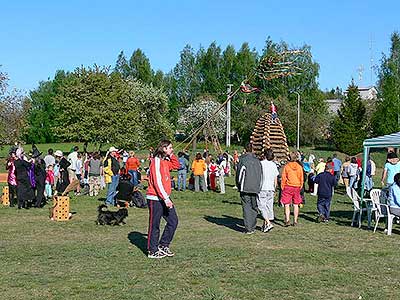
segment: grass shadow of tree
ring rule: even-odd
[[[243,232],[245,231],[244,227],[244,223],[243,220],[235,217],[224,215],[221,217],[207,216],[208,215],[204,216],[204,218],[207,222],[213,223],[217,225],[226,227],[232,230],[239,232]]]
[[[136,245],[134,246],[138,247],[146,256],[148,252],[147,245],[147,234],[144,234],[140,232],[135,231],[128,233],[128,238],[131,244]]]

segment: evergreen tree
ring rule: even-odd
[[[383,55],[381,66],[379,70],[378,97],[376,108],[372,121],[374,134],[379,135],[389,134],[400,131],[400,36],[398,32],[394,32],[391,37],[391,45],[390,54],[388,57]]]
[[[164,89],[167,95],[168,99],[168,118],[171,124],[176,125],[178,121],[179,115],[179,111],[181,108],[181,104],[179,99],[177,95],[177,81],[172,73],[172,71],[164,76],[164,82],[165,86]]]
[[[198,67],[196,63],[196,57],[193,49],[190,45],[186,45],[181,52],[180,56],[180,60],[174,68],[173,73],[174,82],[172,84],[174,96],[178,99],[179,105],[183,107],[192,102],[195,97],[199,94],[200,90],[200,77]]]
[[[236,63],[234,69],[234,74],[233,79],[237,82],[241,82],[254,72],[258,62],[258,54],[255,49],[251,50],[248,43],[243,43],[236,55]]]
[[[122,78],[126,78],[130,75],[131,71],[130,72],[130,67],[123,51],[122,50],[118,56],[115,68],[114,67],[115,72],[117,72],[121,74]]]
[[[366,121],[365,115],[366,111],[365,106],[360,97],[358,88],[353,81],[348,88],[348,92],[338,112],[338,116],[334,118],[332,129],[332,136],[333,142],[340,151],[350,155],[354,155],[362,150],[362,146],[363,142],[367,136],[367,132],[365,127]]]
[[[235,49],[232,45],[228,45],[224,51],[223,50],[221,61],[221,75],[220,77],[224,87],[227,84],[233,84],[237,86],[241,83],[235,79],[234,73],[234,69],[236,64],[236,53]]]
[[[221,50],[219,46],[217,46],[216,42],[212,42],[206,51],[201,48],[198,53],[196,61],[198,66],[201,83],[201,93],[215,94],[219,94],[222,92],[221,71]]]
[[[149,60],[141,49],[136,49],[133,53],[129,61],[129,67],[130,73],[129,75],[133,78],[137,79],[143,82],[144,83],[149,84],[152,82],[153,78],[153,72],[151,68],[150,62]]]
[[[164,78],[164,74],[161,70],[157,70],[153,78],[153,86],[158,88],[163,89],[165,85]]]

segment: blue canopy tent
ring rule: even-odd
[[[400,147],[400,132],[396,132],[398,133],[395,133],[378,137],[364,140],[363,145],[363,156],[362,169],[362,173],[361,198],[361,202],[363,201],[364,197],[364,193],[366,172],[368,157],[370,149],[371,148],[375,148],[396,147]]]

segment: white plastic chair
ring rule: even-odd
[[[380,203],[381,194],[381,190],[377,189],[373,189],[370,193],[371,199],[373,202],[373,204],[376,208],[375,216],[376,220],[374,230],[375,233],[380,219],[380,218],[384,218],[387,217],[387,235],[391,235],[392,231],[393,224],[393,220],[395,217],[395,215],[391,214],[389,205]]]
[[[354,209],[352,221],[351,226],[353,226],[357,214],[359,214],[358,220],[359,228],[361,228],[361,221],[362,213],[363,211],[367,211],[368,223],[368,228],[370,228],[371,224],[371,219],[373,208],[372,200],[370,199],[364,199],[362,200],[366,203],[366,207],[362,208],[360,205],[361,201],[361,197],[358,195],[357,191],[353,188],[351,189],[351,193],[353,204],[353,209]]]
[[[379,218],[379,211],[378,204],[380,204],[381,194],[381,190],[379,189],[372,189],[370,192],[370,196],[372,203],[372,212],[374,213],[375,217],[375,223],[378,222]]]

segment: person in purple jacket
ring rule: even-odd
[[[316,176],[315,181],[318,185],[318,189],[317,194],[318,198],[317,203],[317,208],[319,215],[316,222],[321,222],[328,223],[330,216],[330,209],[333,189],[336,183],[336,179],[334,175],[332,175],[332,164],[327,164],[324,171]]]

